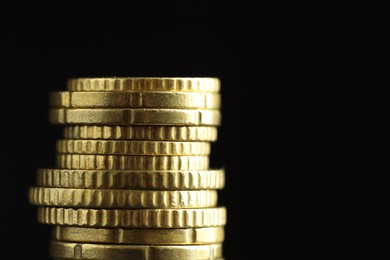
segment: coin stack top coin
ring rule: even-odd
[[[57,162],[54,168],[37,168],[35,185],[29,188],[28,199],[31,204],[37,206],[38,222],[52,226],[50,246],[50,256],[55,259],[223,259],[224,227],[227,223],[225,206],[218,204],[218,190],[223,189],[225,184],[225,169],[214,169],[210,167],[211,142],[217,142],[217,129],[221,123],[221,111],[220,80],[216,78],[113,77],[109,78],[75,78],[67,81],[67,91],[55,91],[50,93],[49,122],[63,127],[62,137],[56,141]]]

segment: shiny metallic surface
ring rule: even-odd
[[[49,123],[62,125],[67,124],[75,125],[79,124],[96,125],[175,125],[198,126],[219,126],[221,123],[221,115],[219,110],[175,109],[144,109],[140,108],[136,109],[126,108],[127,109],[117,108],[110,108],[106,109],[98,108],[62,108],[54,109],[54,108],[49,111]]]
[[[218,78],[200,77],[193,78],[161,77],[102,77],[100,78],[73,78],[68,80],[67,85],[67,89],[70,91],[112,91],[116,92],[127,91],[132,91],[143,92],[152,91],[193,92],[208,92],[215,93],[220,91],[220,81]]]
[[[218,132],[217,127],[209,126],[133,126],[115,126],[79,125],[65,125],[63,133],[64,138],[71,139],[100,139],[140,140],[163,141],[202,141],[213,142],[217,141]]]
[[[92,170],[96,169],[103,170],[175,170],[205,170],[209,169],[209,156],[204,156],[172,155],[168,156],[164,155],[156,156],[134,155],[107,155],[85,154],[57,154],[57,167],[65,169],[87,169]]]
[[[213,207],[217,205],[217,190],[142,190],[120,189],[85,189],[63,188],[33,187],[29,187],[29,201],[32,205],[43,206],[55,206],[77,208],[137,208],[142,209],[146,208],[150,209],[155,208],[190,208]]]
[[[109,244],[78,243],[58,241],[52,240],[50,246],[50,255],[53,257],[76,259],[114,259],[118,260],[127,259],[146,259],[151,260],[155,259],[186,260],[208,260],[222,257],[222,244],[190,245],[135,245],[131,244],[127,245]]]
[[[224,169],[195,170],[185,171],[158,171],[136,170],[93,170],[61,169],[46,169],[42,168],[37,170],[36,175],[36,185],[43,187],[74,188],[91,189],[128,189],[171,190],[188,190],[211,189],[220,189],[224,188],[225,182],[225,173]]]
[[[40,168],[36,170],[36,184],[28,188],[28,203],[37,207],[37,221],[52,228],[49,254],[52,259],[78,259],[195,260],[223,259],[224,228],[227,223],[227,208],[218,202],[218,192],[225,187],[225,168],[210,168],[211,143],[217,141],[218,129],[222,122],[221,108],[220,79],[211,77],[186,78],[128,77],[110,77],[106,78],[75,78],[67,80],[66,91],[54,91],[50,93],[49,123],[63,127],[62,137],[55,142],[56,159],[54,167]]]
[[[106,108],[168,108],[201,109],[219,109],[221,105],[221,98],[220,94],[214,93],[182,92],[52,92],[50,95],[50,106],[53,108]]]
[[[163,141],[149,141],[127,140],[88,140],[66,139],[57,140],[57,153],[89,154],[134,155],[209,155],[211,150],[209,142],[193,142]]]
[[[96,209],[88,208],[82,208],[76,209],[72,208],[52,207],[37,207],[38,222],[43,224],[54,225],[63,225],[89,227],[112,227],[135,228],[179,228],[225,226],[227,222],[227,209],[224,207],[215,207],[183,209],[175,209],[171,208],[167,209],[106,209],[100,208]]]
[[[222,226],[216,227],[189,228],[174,229],[158,228],[153,229],[149,228],[135,228],[131,229],[119,228],[88,228],[82,227],[56,226],[52,230],[52,239],[62,241],[74,242],[93,243],[126,244],[134,244],[173,245],[177,245],[221,243],[224,239],[224,229]]]

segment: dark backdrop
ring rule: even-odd
[[[65,89],[65,81],[72,76],[217,76],[222,81],[223,121],[217,142],[212,145],[211,165],[226,167],[226,188],[219,193],[219,201],[228,207],[228,221],[224,251],[225,259],[322,259],[382,259],[389,254],[385,240],[389,230],[388,105],[389,89],[388,41],[389,25],[385,6],[361,1],[333,4],[276,4],[272,6],[250,6],[243,3],[187,2],[120,6],[95,6],[99,11],[77,6],[42,6],[4,7],[1,22],[1,82],[1,87],[2,184],[0,193],[2,248],[12,254],[28,254],[38,259],[46,259],[48,255],[49,227],[36,222],[36,208],[27,203],[27,188],[35,183],[35,170],[40,167],[54,166],[55,140],[60,137],[60,127],[48,125],[48,92]]]
[[[234,42],[239,38],[229,6],[221,8],[216,4],[203,2],[195,3],[184,3],[144,4],[130,4],[130,6],[101,6],[99,12],[77,6],[42,7],[4,8],[5,13],[10,12],[8,16],[2,18],[1,51],[1,113],[1,135],[4,139],[1,163],[3,167],[1,195],[1,234],[6,239],[1,247],[16,254],[24,254],[27,250],[30,256],[39,259],[46,259],[48,255],[50,230],[49,226],[38,224],[36,216],[36,207],[28,204],[27,197],[28,187],[35,184],[36,169],[42,167],[53,167],[55,163],[55,140],[61,136],[61,126],[48,125],[48,95],[50,91],[65,90],[66,80],[71,77],[133,76],[168,77],[219,77],[222,85],[223,105],[223,125],[219,130],[218,142],[212,145],[211,166],[226,168],[228,178],[226,188],[220,193],[219,202],[229,208],[229,226],[226,230],[226,255],[237,255],[236,245],[239,231],[238,222],[238,204],[236,179],[238,178],[239,158],[238,146],[239,142],[238,122],[240,106],[239,65],[237,58],[239,54]]]

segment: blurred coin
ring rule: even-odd
[[[141,92],[150,91],[174,91],[178,92],[182,91],[207,92],[219,92],[220,88],[220,81],[218,78],[210,77],[192,77],[194,78],[187,77],[183,78],[173,77],[104,77],[102,78],[73,78],[68,80],[67,85],[67,89],[70,91],[137,91]]]
[[[97,243],[122,244],[143,244],[166,245],[199,244],[222,243],[224,240],[224,226],[215,227],[189,228],[172,229],[162,228],[135,228],[131,229],[117,228],[91,228],[81,227],[59,226],[54,226],[52,229],[52,239],[56,240],[72,242]]]
[[[222,257],[222,244],[194,245],[130,245],[81,243],[65,242],[52,240],[50,243],[50,256],[52,257],[78,259],[114,259],[119,260],[138,259],[159,260],[163,259],[178,260],[208,260]]]

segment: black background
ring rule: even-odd
[[[389,24],[385,6],[363,1],[333,4],[308,3],[304,5],[249,6],[243,3],[224,3],[200,1],[184,2],[122,6],[96,6],[85,8],[78,6],[29,6],[4,8],[1,23],[1,98],[2,174],[0,194],[2,249],[16,255],[25,253],[38,259],[46,259],[48,255],[49,227],[37,223],[35,207],[27,203],[27,188],[34,184],[36,168],[54,166],[55,140],[61,136],[60,128],[48,124],[48,92],[63,89],[69,77],[115,76],[217,76],[222,81],[223,121],[217,142],[213,144],[211,162],[215,166],[225,166],[227,173],[226,188],[219,193],[219,201],[228,207],[228,221],[224,250],[225,259],[336,259],[383,259],[389,256],[386,240],[389,229],[389,182],[388,147]]]

